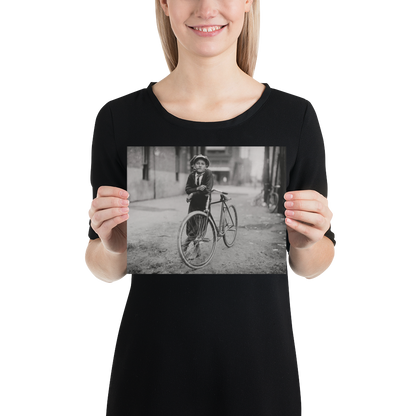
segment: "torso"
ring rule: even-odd
[[[179,118],[192,121],[210,122],[228,120],[233,118],[241,114],[254,105],[260,98],[265,88],[263,84],[252,79],[244,87],[240,89],[238,96],[234,96],[230,99],[209,103],[204,103],[186,102],[185,100],[177,99],[177,95],[173,93],[169,86],[163,84],[163,80],[153,85],[153,91],[161,104],[168,112]]]

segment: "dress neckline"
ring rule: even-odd
[[[272,83],[266,80],[260,82],[267,86],[260,97],[252,106],[242,113],[232,119],[219,121],[200,121],[186,120],[175,116],[167,111],[162,105],[154,93],[151,85],[156,84],[156,80],[151,79],[144,85],[147,91],[150,99],[161,116],[166,120],[174,124],[184,127],[196,129],[218,129],[232,127],[242,123],[254,115],[260,109],[270,96]]]

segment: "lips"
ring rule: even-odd
[[[205,25],[191,26],[187,26],[190,27],[192,29],[202,31],[205,33],[210,32],[224,28],[227,24],[225,25]]]
[[[206,37],[210,37],[215,36],[221,33],[228,24],[226,25],[212,25],[192,26],[188,26],[193,32],[199,36]]]
[[[222,27],[228,25],[226,24],[216,24],[210,23],[212,24],[202,25],[195,25],[193,26],[189,25],[186,26],[194,28],[196,27],[197,28],[202,28],[206,27],[206,28],[214,26],[218,26]]]

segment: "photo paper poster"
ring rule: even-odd
[[[283,274],[287,273],[286,256],[286,226],[284,220],[283,196],[286,188],[286,148],[275,146],[128,146],[127,151],[127,190],[130,196],[130,209],[127,224],[127,273],[132,274]]]

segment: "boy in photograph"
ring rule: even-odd
[[[208,168],[210,163],[208,158],[201,154],[192,158],[190,162],[192,172],[189,176],[186,185],[185,190],[188,195],[187,200],[189,203],[188,213],[195,211],[205,211],[209,193],[213,187],[213,174]],[[190,221],[187,225],[187,238],[183,245],[183,249],[186,250],[191,242],[195,240],[196,236],[197,227],[192,227],[192,223]],[[201,253],[199,245],[196,245],[195,250],[196,257],[200,257]]]
[[[190,202],[188,213],[199,210],[204,212],[209,192],[211,192],[213,185],[213,174],[208,168],[210,163],[208,158],[201,154],[196,156],[191,159],[190,163],[193,170],[189,176],[187,181],[185,190],[188,195],[187,202]]]

